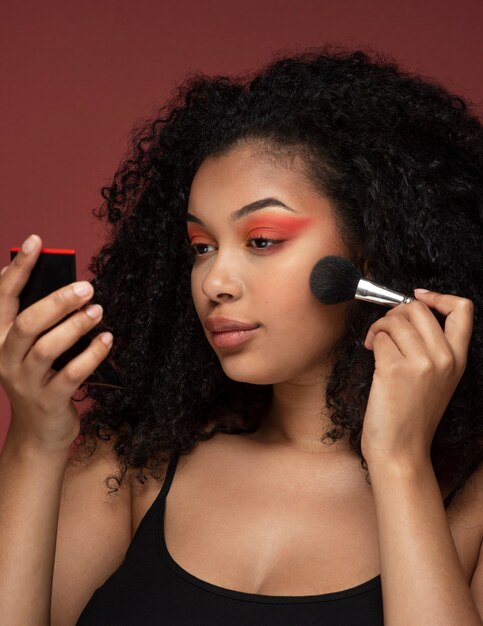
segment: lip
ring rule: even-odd
[[[213,332],[212,335],[214,344],[218,347],[222,348],[238,346],[240,344],[246,341],[258,331],[259,327],[249,329],[220,332]]]
[[[258,328],[260,324],[252,323],[246,323],[222,317],[212,317],[208,316],[204,323],[205,328],[210,331],[216,333],[223,333],[231,331],[237,331],[250,330]]]

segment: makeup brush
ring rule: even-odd
[[[313,267],[310,277],[310,283],[311,291],[322,304],[335,304],[357,299],[392,307],[402,303],[408,303],[416,299],[409,295],[405,295],[369,280],[362,278],[361,274],[349,260],[340,256],[327,256],[320,259]]]

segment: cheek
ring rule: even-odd
[[[268,326],[275,324],[278,331],[293,334],[296,328],[300,334],[301,324],[308,318],[312,319],[318,312],[320,305],[310,291],[309,280],[310,273],[294,267],[271,273],[270,278],[258,286],[253,301],[260,304],[259,319]]]
[[[202,312],[202,308],[203,298],[206,299],[204,295],[201,290],[201,284],[195,273],[192,273],[191,278],[191,295],[196,312],[200,316]]]
[[[288,256],[279,263],[277,271],[273,272],[273,276],[271,280],[272,286],[272,291],[281,295],[287,301],[287,305],[297,307],[301,305],[306,306],[312,304],[317,304],[317,301],[310,291],[310,274],[315,263],[319,259],[318,255],[312,263],[303,249],[298,249],[292,256]]]
[[[268,326],[272,323],[274,331],[289,338],[299,338],[303,343],[320,340],[325,343],[339,335],[343,328],[345,311],[347,304],[325,306],[320,303],[311,292],[309,280],[311,271],[316,261],[307,265],[306,261],[281,268],[280,272],[271,274],[270,280],[266,282],[266,287],[258,289],[255,301],[260,303],[260,320]]]

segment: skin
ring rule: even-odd
[[[207,158],[198,169],[191,186],[188,213],[204,222],[205,228],[191,221],[187,221],[187,233],[196,253],[191,283],[193,301],[201,323],[209,316],[218,316],[261,325],[252,338],[237,347],[223,348],[215,346],[211,332],[205,329],[206,338],[219,358],[224,371],[230,379],[255,384],[273,384],[273,402],[256,436],[261,442],[288,445],[295,450],[327,454],[334,447],[321,444],[320,437],[331,424],[325,412],[324,390],[331,361],[330,351],[344,332],[344,319],[348,304],[323,305],[311,293],[309,283],[310,270],[320,258],[327,255],[339,255],[350,258],[350,254],[340,237],[330,201],[310,186],[306,179],[303,163],[298,156],[280,163],[254,144],[234,147],[224,155]],[[230,213],[252,202],[269,197],[277,199],[298,213],[276,206],[264,208],[235,222],[230,220]],[[248,240],[260,236],[285,242],[277,245]],[[346,443],[338,441],[335,447],[342,448]]]
[[[472,333],[473,306],[470,300],[452,295],[429,293],[410,304],[396,307],[370,327],[365,347],[374,351],[376,370],[364,420],[363,447],[373,482],[375,521],[369,525],[367,509],[354,508],[362,499],[344,490],[324,471],[299,481],[292,464],[272,463],[272,473],[259,470],[268,466],[265,454],[233,467],[234,453],[225,458],[225,474],[215,490],[208,488],[218,480],[216,459],[223,465],[223,454],[212,455],[211,463],[201,463],[185,481],[186,495],[192,494],[192,477],[201,475],[200,487],[208,485],[207,495],[224,506],[209,506],[210,498],[191,498],[178,523],[168,523],[168,542],[171,552],[174,532],[176,562],[184,544],[188,558],[212,570],[200,576],[211,581],[222,572],[221,586],[236,588],[243,584],[261,593],[319,593],[330,580],[339,590],[361,582],[357,568],[372,563],[370,553],[378,553],[377,571],[381,571],[385,626],[454,625],[481,626],[483,613],[483,551],[478,561],[481,543],[482,475],[480,470],[456,521],[450,530],[428,452],[437,425],[465,369],[469,341]],[[343,306],[337,316],[318,303],[318,318],[304,283],[314,262],[324,254],[340,254],[331,206],[314,196],[305,204],[311,192],[295,162],[285,169],[255,155],[237,153],[203,165],[212,186],[200,185],[191,210],[203,215],[214,241],[211,253],[193,270],[193,295],[202,322],[205,314],[223,314],[263,324],[259,348],[255,341],[231,352],[215,349],[226,372],[241,380],[273,375],[275,400],[261,435],[289,439],[288,448],[315,443],[311,436],[320,433],[319,404],[322,395],[320,367],[328,364],[331,343],[342,330]],[[8,584],[9,591],[20,589],[22,609],[47,623],[50,619],[52,569],[59,498],[58,472],[65,466],[48,447],[49,468],[43,456],[5,457],[6,467],[16,467],[15,480],[32,483],[31,462],[50,471],[33,472],[42,478],[43,508],[21,518],[37,520],[36,535],[48,539],[35,543],[44,549],[29,551],[29,559],[10,550],[10,562],[28,562],[28,572],[35,572],[34,584]],[[286,203],[299,210],[303,201],[306,229],[284,226],[294,241],[265,257],[254,257],[224,212],[253,200],[252,192],[267,189],[271,196],[283,192]],[[19,259],[3,281],[14,296],[32,266]],[[231,529],[236,518],[239,541],[233,542],[230,533],[213,533],[213,516],[217,528]],[[435,321],[430,308],[440,311],[446,318],[444,332]],[[306,547],[323,558],[295,560]],[[211,538],[216,537],[208,558],[198,552]],[[6,528],[18,537],[19,523],[13,515]],[[66,287],[62,306],[73,307],[72,292]],[[86,378],[70,369],[70,386]],[[174,495],[183,487],[183,473],[177,472]],[[135,530],[148,507],[138,506]],[[89,358],[101,361],[100,343]],[[36,503],[34,498],[20,488],[23,501]],[[234,559],[224,567],[217,566],[226,554]],[[20,509],[11,498],[2,509]],[[59,428],[48,437],[59,444]],[[348,564],[357,580],[348,582]],[[45,397],[39,420],[47,415]],[[274,253],[281,262],[263,266],[271,260]],[[377,547],[370,542],[377,526]],[[330,449],[318,444],[321,457]],[[15,549],[30,542],[10,542]],[[226,584],[224,577],[232,571],[235,576]],[[341,554],[341,547],[349,548],[349,558]],[[196,533],[205,532],[204,540],[196,541]],[[251,512],[252,526],[247,525],[247,510]],[[52,307],[52,299],[36,306]],[[218,437],[203,444],[217,446]],[[25,588],[35,590],[26,601]],[[308,343],[303,335],[315,332]],[[230,436],[233,451],[240,450]],[[310,238],[316,229],[317,245]],[[247,560],[246,545],[253,549]],[[249,480],[239,480],[241,470]],[[86,361],[81,368],[94,369]],[[33,536],[31,526],[23,534]],[[29,430],[34,413],[29,413]],[[293,590],[294,581],[302,586]]]
[[[194,240],[209,244],[208,253],[196,261],[192,273],[192,296],[201,322],[209,315],[221,315],[262,325],[256,335],[236,349],[218,349],[205,332],[227,375],[235,380],[273,385],[274,399],[260,430],[254,435],[274,451],[278,443],[317,454],[316,459],[333,459],[330,452],[346,445],[344,440],[328,448],[319,442],[321,427],[320,409],[329,365],[331,348],[343,332],[346,305],[323,306],[309,293],[308,276],[315,262],[324,255],[350,256],[338,235],[331,203],[307,185],[301,162],[294,158],[289,167],[246,145],[203,162],[193,181],[188,210],[207,224],[206,242],[199,233]],[[458,536],[459,554],[443,506],[442,495],[430,459],[430,448],[437,427],[465,369],[473,324],[473,304],[469,299],[455,295],[415,292],[416,301],[392,308],[372,325],[365,339],[365,347],[374,352],[375,370],[364,418],[361,446],[371,477],[384,608],[384,622],[389,626],[438,624],[444,626],[459,624],[482,626],[482,610],[481,507]],[[250,202],[268,196],[277,197],[313,221],[288,239],[289,243],[265,256],[256,256],[229,218],[229,213]],[[430,309],[437,310],[447,318],[442,330]],[[290,476],[295,464],[279,463]],[[471,558],[459,559],[465,551],[471,551]],[[322,416],[323,426],[330,425],[326,414]],[[481,484],[481,471],[476,479]]]

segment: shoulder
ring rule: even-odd
[[[455,521],[460,520],[461,524],[465,519],[473,526],[479,529],[483,537],[483,462],[472,474],[464,486],[462,491],[456,495],[448,510],[448,518]]]
[[[480,466],[467,481],[462,491],[456,495],[447,512],[447,517],[451,532],[459,558],[465,572],[468,582],[470,582],[478,565],[483,539],[483,465]]]
[[[454,509],[449,516],[449,521],[457,552],[466,575],[467,582],[470,586],[471,592],[479,611],[483,616],[483,463],[478,468],[468,480],[462,492],[455,498]]]
[[[116,471],[120,461],[114,451],[114,440],[104,441],[97,439],[89,438],[89,439],[75,445],[72,449],[66,468],[66,474],[74,476],[81,473],[90,472],[101,472],[103,469]]]
[[[128,471],[129,478],[128,479],[131,501],[132,537],[134,535],[141,521],[153,503],[163,486],[167,473],[169,459],[164,464],[160,465],[157,472],[158,479],[148,474],[146,477],[148,479],[142,483],[138,480],[136,476],[139,470],[135,468]],[[219,445],[220,441],[226,441],[222,433],[216,433],[213,437],[204,441],[198,442],[189,453],[183,455],[183,460],[178,464],[177,475],[184,470],[189,457],[188,469],[188,473],[194,471],[199,473],[201,467],[208,467],[211,465],[206,463],[206,456],[212,448],[213,445]],[[218,419],[213,418],[203,428],[203,432],[209,433],[214,426],[218,423]],[[106,450],[107,458],[110,458],[109,450]]]
[[[114,450],[115,440],[107,441],[98,440],[86,442],[77,447],[71,455],[65,469],[62,486],[61,505],[65,513],[75,513],[71,508],[78,508],[83,512],[80,517],[90,515],[97,516],[101,510],[106,520],[111,516],[117,519],[119,524],[119,517],[123,518],[123,528],[125,529],[130,525],[131,503],[131,471],[127,470],[124,477],[121,481],[120,467],[120,460]]]
[[[112,448],[113,442],[100,442],[92,454],[78,446],[68,461],[64,474],[59,508],[52,588],[52,625],[74,624],[91,596],[121,564],[131,540],[131,499],[129,481],[122,482],[117,492],[110,494],[106,480],[110,475],[116,475],[119,470],[118,460]]]

